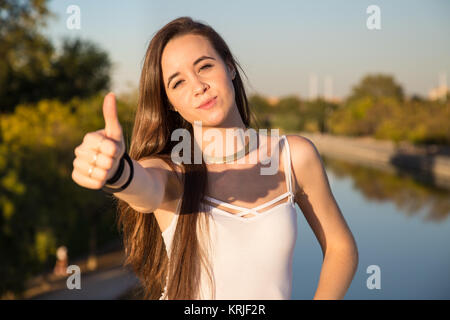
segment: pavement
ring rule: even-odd
[[[326,156],[373,167],[395,173],[400,172],[407,173],[442,188],[450,190],[450,147],[437,145],[417,146],[407,142],[401,142],[397,144],[392,141],[384,140],[378,140],[372,137],[360,137],[336,136],[327,134],[311,133],[306,133],[302,132],[301,135],[311,140],[315,145],[320,153]]]
[[[108,270],[104,270],[86,275],[81,274],[81,284],[80,288],[68,289],[67,287],[50,291],[36,296],[31,299],[36,300],[114,300],[118,299],[140,283],[133,273],[121,267],[115,267]]]
[[[129,268],[124,267],[125,256],[122,248],[114,247],[110,250],[102,254],[98,254],[94,257],[87,257],[74,261],[69,261],[69,265],[77,265],[80,269],[80,288],[69,289],[68,282],[73,284],[73,273],[61,276],[57,276],[52,273],[43,274],[36,277],[29,281],[27,285],[27,290],[24,292],[23,299],[40,300],[105,300],[120,299],[139,285],[139,280]]]

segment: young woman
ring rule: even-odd
[[[296,203],[300,208],[321,245],[324,257],[320,278],[314,299],[343,299],[357,268],[358,256],[356,244],[332,194],[319,154],[311,141],[299,135],[278,136],[258,133],[253,149],[247,146],[255,139],[224,139],[223,145],[209,138],[208,130],[214,130],[224,137],[232,130],[250,131],[251,113],[236,62],[224,40],[209,26],[187,17],[181,17],[170,22],[155,34],[148,47],[140,81],[139,101],[128,155],[117,114],[114,95],[107,94],[103,107],[106,128],[86,134],[82,144],[75,149],[73,180],[82,186],[112,193],[118,200],[118,225],[123,233],[127,265],[131,265],[142,283],[147,299],[290,299],[292,284],[292,259],[297,233]],[[175,162],[171,152],[179,142],[171,138],[177,128],[187,131],[190,149],[182,149],[189,161]],[[262,174],[262,150],[266,150],[267,158],[274,161],[278,169],[272,174]],[[196,147],[201,151],[201,162],[194,161]],[[258,162],[251,161],[257,155]]]

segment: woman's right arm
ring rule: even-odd
[[[73,165],[72,179],[81,186],[91,189],[100,189],[114,176],[118,169],[122,155],[126,152],[126,148],[121,125],[118,118],[115,97],[111,93],[105,96],[103,107],[103,114],[105,121],[105,128],[94,132],[90,132],[85,135],[82,144],[75,148],[75,157]],[[136,160],[132,160],[134,172],[131,182],[125,189],[114,193],[116,197],[127,202],[134,210],[142,212],[152,212],[160,206],[164,198],[170,170],[166,168],[166,164],[163,160],[156,158]],[[111,185],[105,185],[115,189],[125,184],[130,174],[130,168],[128,162],[124,160],[124,171],[118,181]]]
[[[132,160],[134,168],[134,174],[130,183],[124,190],[114,193],[114,196],[128,203],[135,211],[146,213],[152,212],[160,206],[164,198],[166,186],[168,182],[168,178],[170,173],[167,169],[166,164],[163,160],[156,158],[149,159],[136,161],[137,160]],[[120,179],[112,185],[108,184],[106,186],[113,188],[119,187],[125,184],[129,176],[130,172],[129,163],[125,161],[124,171]]]

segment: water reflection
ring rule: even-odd
[[[413,177],[402,173],[394,174],[366,167],[360,166],[328,157],[322,156],[325,166],[338,178],[351,177],[354,189],[362,193],[366,199],[378,202],[384,202],[389,201],[395,204],[399,212],[403,212],[409,216],[413,216],[420,213],[423,209],[427,208],[426,213],[423,217],[424,221],[442,222],[450,215],[450,191],[418,181]]]

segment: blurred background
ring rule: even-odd
[[[107,91],[114,91],[118,98],[118,112],[128,146],[135,114],[138,82],[146,48],[153,35],[168,22],[180,16],[188,16],[212,26],[225,40],[245,72],[244,78],[251,107],[259,121],[252,127],[279,128],[282,134],[300,134],[312,140],[321,154],[334,195],[357,241],[360,257],[358,270],[345,299],[450,299],[450,293],[450,130],[450,93],[448,85],[450,70],[450,2],[444,0],[422,1],[244,1],[90,1],[2,0],[0,4],[0,298],[8,299],[139,299],[136,277],[122,266],[121,237],[115,225],[115,204],[113,198],[101,191],[82,188],[71,179],[74,150],[86,133],[103,128],[102,101]],[[294,259],[294,282],[292,299],[312,299],[319,279],[322,257],[320,246],[298,207],[299,232]],[[64,271],[68,265],[78,265],[81,270],[81,289],[69,290],[66,285],[68,275]],[[371,289],[367,282],[372,273],[370,266],[379,266],[381,288]]]

